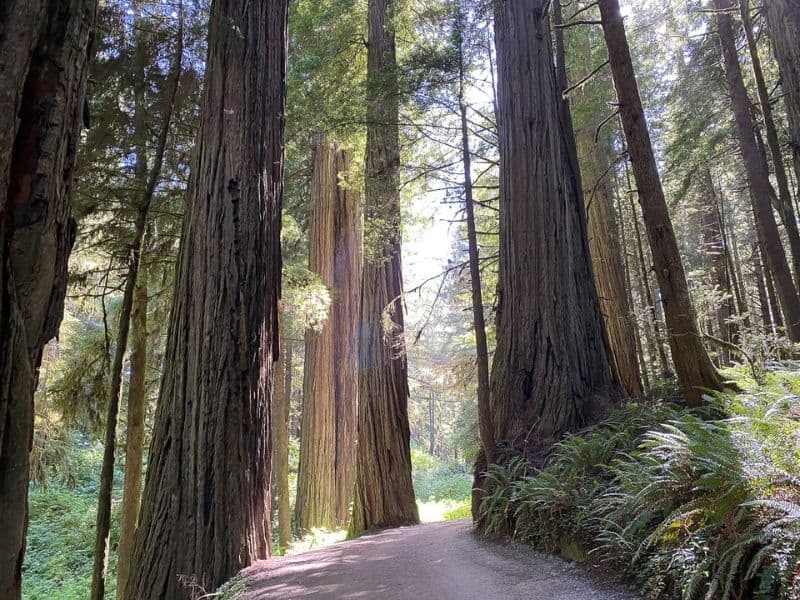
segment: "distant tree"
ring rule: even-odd
[[[357,369],[358,335],[361,271],[361,218],[360,195],[348,180],[353,154],[334,143],[321,142],[314,150],[311,202],[311,222],[309,234],[309,269],[320,276],[322,284],[330,289],[331,301],[326,320],[320,331],[307,330],[304,370],[304,387],[296,511],[296,528],[303,533],[316,527],[334,528],[347,523],[354,482],[358,393]]]
[[[56,335],[62,318],[67,281],[67,263],[75,235],[75,224],[70,214],[74,170],[81,125],[87,120],[84,97],[87,79],[88,52],[97,8],[97,0],[7,0],[0,9],[0,168],[0,549],[0,597],[12,600],[21,595],[21,576],[28,516],[27,504],[34,419],[33,399],[45,345]]]
[[[756,85],[756,90],[768,148],[772,159],[773,170],[777,186],[776,205],[786,232],[791,258],[795,285],[800,287],[800,234],[795,213],[776,122],[769,93],[765,79],[760,56],[751,18],[749,0],[739,0],[741,18],[750,58],[750,62]]]
[[[272,465],[272,505],[278,524],[278,542],[281,548],[287,548],[292,540],[292,532],[289,475],[289,436],[293,366],[294,342],[286,335],[287,328],[284,324],[286,320],[282,318],[281,347],[275,371],[275,388],[273,397],[271,421],[273,440]]]
[[[280,226],[287,1],[216,0],[212,5],[203,110],[184,224],[164,370],[130,578],[125,593],[125,598],[162,600],[194,597],[200,588],[209,593],[253,561],[270,553],[270,406],[278,338],[277,305],[280,283]]]
[[[764,3],[764,11],[775,57],[778,62],[789,127],[790,147],[793,159],[796,181],[800,183],[800,47],[797,42],[800,37],[800,0],[769,0]]]
[[[356,479],[351,533],[356,534],[370,529],[417,523],[419,518],[411,479],[410,434],[408,416],[408,385],[402,295],[400,208],[399,203],[399,92],[395,42],[395,22],[397,6],[395,0],[368,0],[367,129],[364,208],[365,214],[364,236],[365,252],[361,293],[361,316],[359,334],[359,410]]]
[[[701,405],[703,390],[722,390],[726,385],[710,359],[700,332],[685,273],[661,181],[640,96],[618,0],[599,0],[602,24],[619,105],[620,114],[652,254],[655,274],[659,284],[672,355],[677,375],[689,406]]]
[[[719,38],[728,88],[753,209],[759,242],[764,252],[766,269],[773,279],[784,317],[786,332],[791,341],[800,341],[800,296],[792,276],[773,211],[773,199],[778,199],[770,181],[766,159],[757,141],[757,131],[749,110],[750,102],[741,72],[731,14],[734,9],[733,0],[714,0],[715,4]]]

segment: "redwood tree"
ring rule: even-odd
[[[599,418],[621,392],[614,374],[605,338],[597,293],[592,278],[585,214],[573,161],[569,157],[567,130],[554,71],[546,0],[518,0],[495,4],[495,40],[497,48],[501,210],[500,215],[500,254],[497,320],[497,344],[491,376],[492,405],[497,443],[536,457],[567,432],[574,431]]]
[[[311,198],[313,203],[309,241],[309,267],[331,291],[331,306],[321,331],[307,331],[304,371],[304,388],[296,512],[296,527],[301,533],[315,527],[334,528],[347,522],[354,482],[358,387],[357,376],[357,349],[361,271],[361,247],[360,198],[346,179],[353,155],[335,144],[323,143],[315,147]]]
[[[21,574],[28,517],[27,503],[34,418],[33,398],[45,344],[57,334],[62,317],[67,281],[67,263],[75,235],[75,224],[70,215],[74,165],[84,110],[88,53],[97,7],[97,0],[7,0],[0,5],[0,167],[0,597],[12,599],[21,595]]]
[[[281,320],[281,348],[276,367],[274,392],[272,404],[272,427],[273,441],[272,464],[272,500],[274,515],[277,519],[278,529],[278,542],[281,548],[287,548],[292,541],[289,481],[289,433],[293,378],[293,342],[287,334],[286,318]]]
[[[622,388],[629,397],[639,398],[644,395],[639,369],[635,333],[635,319],[628,291],[619,232],[614,209],[615,198],[609,181],[605,177],[608,168],[608,154],[592,138],[595,128],[582,130],[578,135],[579,153],[583,176],[590,248],[596,285],[613,355],[614,363]]]
[[[800,0],[768,0],[763,4],[774,54],[778,63],[789,126],[790,143],[796,177],[796,181],[800,182],[800,43]]]
[[[131,574],[124,597],[162,600],[194,597],[200,588],[209,593],[255,559],[267,557],[270,551],[270,406],[278,332],[277,302],[280,284],[280,224],[287,2],[283,0],[217,0],[212,4],[203,109],[195,162],[191,176],[158,409],[156,416]]]
[[[736,47],[736,42],[731,13],[734,7],[732,0],[714,0],[715,4],[719,39],[723,57],[723,63],[737,132],[754,214],[759,242],[764,252],[767,271],[771,274],[783,313],[787,335],[793,341],[800,341],[800,296],[795,285],[781,240],[772,206],[776,195],[769,178],[766,159],[758,145],[755,125],[749,111],[750,101],[743,80]]]
[[[410,434],[408,418],[408,386],[402,299],[401,240],[399,194],[399,89],[397,72],[394,23],[396,4],[394,0],[368,0],[367,125],[364,210],[365,214],[365,257],[362,277],[358,375],[359,389],[358,434],[356,479],[351,533],[356,534],[370,529],[418,523],[418,513],[411,479]]]
[[[701,405],[703,389],[722,390],[725,385],[709,356],[700,333],[684,270],[653,150],[631,57],[618,0],[599,0],[602,25],[619,105],[620,114],[652,254],[655,272],[662,298],[669,340],[676,372],[688,405],[693,406]]]

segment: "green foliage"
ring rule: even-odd
[[[421,500],[461,500],[470,497],[472,483],[471,478],[463,465],[440,460],[418,449],[412,449],[412,479],[417,498]]]
[[[97,446],[87,446],[76,443],[71,449],[69,459],[69,476],[52,477],[48,487],[34,486],[30,492],[30,520],[23,576],[23,599],[28,600],[84,600],[90,587],[93,557],[94,529],[102,450]],[[116,553],[111,551],[106,590],[108,598],[115,598]],[[118,541],[118,511],[112,514],[111,544],[113,549]],[[121,474],[117,474],[117,481],[121,481]]]
[[[543,550],[581,559],[588,554],[624,573],[637,583],[647,598],[721,599],[736,598],[796,598],[800,590],[797,567],[800,556],[800,484],[796,458],[800,443],[800,427],[789,408],[797,402],[762,390],[725,403],[730,416],[720,419],[718,405],[700,412],[683,411],[675,407],[631,405],[615,414],[603,427],[560,443],[543,469],[535,469],[517,457],[502,465],[491,465],[486,475],[487,487],[480,509],[480,524],[485,533],[509,536]]]

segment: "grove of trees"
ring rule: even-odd
[[[49,487],[72,489],[80,463],[96,452],[89,480],[95,513],[85,586],[92,599],[189,599],[212,593],[246,567],[321,529],[362,533],[421,521],[412,457],[420,452],[457,466],[461,479],[473,481],[472,516],[479,530],[492,532],[484,511],[496,468],[544,469],[565,441],[603,427],[627,406],[671,404],[691,416],[736,396],[750,375],[762,385],[772,364],[796,371],[800,333],[800,4],[799,0],[553,0],[5,0],[0,12],[0,598],[36,597],[24,587],[38,568],[26,554],[30,495]]]

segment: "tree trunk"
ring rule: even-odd
[[[117,340],[111,371],[111,377],[105,435],[104,451],[97,510],[92,585],[90,595],[90,600],[103,600],[105,593],[105,582],[111,521],[111,508],[116,447],[118,414],[125,357],[135,292],[151,202],[160,178],[174,104],[178,91],[183,55],[183,18],[181,14],[179,21],[177,44],[170,72],[171,90],[168,97],[167,108],[158,141],[152,170],[146,174],[146,159],[144,148],[140,143],[137,168],[145,179],[145,185],[136,207],[137,211],[134,227],[134,237],[130,249],[129,262],[120,312]],[[137,126],[144,127],[141,104],[137,109]],[[147,135],[140,130],[137,135]]]
[[[623,262],[623,269],[627,299],[630,310],[630,320],[636,345],[636,353],[639,364],[639,373],[641,377],[645,394],[650,388],[649,370],[645,355],[642,340],[642,334],[636,315],[636,307],[633,294],[633,282],[631,274],[631,267],[628,248],[629,247],[622,196],[619,192],[619,184],[615,176],[615,193],[616,211],[619,216],[620,249]],[[639,286],[640,299],[645,298]]]
[[[409,394],[405,348],[402,298],[401,241],[399,195],[399,106],[394,24],[395,0],[368,0],[368,42],[367,83],[368,101],[365,181],[365,259],[362,280],[359,340],[359,410],[356,479],[351,534],[357,534],[366,530],[417,523],[419,519],[411,478],[410,435],[407,406]]]
[[[494,427],[491,406],[489,383],[489,358],[484,309],[476,224],[474,210],[474,195],[472,173],[472,157],[470,147],[468,115],[465,93],[465,63],[463,35],[465,11],[462,3],[459,10],[459,108],[461,123],[462,160],[464,180],[465,210],[467,230],[473,324],[476,342],[477,398],[479,435],[483,452],[488,464],[492,464],[495,459]]]
[[[775,288],[774,281],[769,270],[764,269],[764,279],[770,308],[772,328],[775,333],[784,327],[784,323],[781,313],[781,306]],[[763,269],[765,262],[765,254],[759,243],[757,250],[759,259]]]
[[[492,407],[495,423],[495,440],[538,461],[565,434],[598,420],[621,394],[609,354],[589,254],[584,206],[581,200],[577,174],[570,158],[566,126],[552,59],[549,24],[544,0],[519,0],[495,5],[495,38],[497,47],[501,209],[500,216],[500,255],[497,321],[497,344],[491,377]]]
[[[793,207],[792,198],[777,129],[766,83],[764,77],[756,40],[754,36],[750,17],[749,0],[740,0],[740,11],[750,56],[760,106],[765,128],[767,142],[772,158],[775,176],[778,187],[777,207],[786,231],[792,258],[792,262],[795,285],[800,285],[800,233],[798,229],[796,217]],[[796,56],[800,60],[800,52]]]
[[[11,600],[21,595],[21,574],[28,518],[27,503],[34,418],[33,399],[44,347],[57,333],[62,318],[67,281],[67,263],[75,235],[75,224],[70,215],[73,174],[85,100],[88,54],[97,6],[96,0],[6,0],[0,7],[0,125],[0,597]]]
[[[665,198],[638,89],[618,0],[599,0],[603,30],[609,52],[609,59],[619,103],[619,109],[654,262],[656,276],[664,305],[665,318],[673,360],[686,401],[689,406],[701,405],[704,390],[723,390],[724,383],[709,357],[699,331],[682,262]]]
[[[772,276],[784,315],[787,336],[793,341],[800,341],[800,299],[791,274],[772,209],[772,203],[775,193],[770,182],[764,158],[758,147],[755,127],[749,112],[749,101],[739,65],[731,14],[732,0],[714,0],[715,4],[719,37],[728,87],[753,208],[759,241],[764,250],[766,261],[765,266]]]
[[[604,177],[608,169],[607,156],[593,140],[594,127],[580,132],[578,140],[578,151],[581,161],[587,210],[589,242],[593,265],[594,277],[618,375],[624,392],[630,398],[642,398],[644,393],[640,376],[636,352],[636,342],[632,325],[634,319],[627,289],[618,229],[614,213],[614,197],[609,183]]]
[[[164,369],[131,572],[125,595],[128,599],[172,600],[194,596],[200,588],[210,592],[255,560],[270,553],[270,407],[278,332],[277,303],[280,285],[280,212],[282,193],[284,98],[287,2],[279,0],[217,0],[212,4],[203,109],[177,268],[174,301],[166,349]]]
[[[761,262],[759,250],[756,246],[753,250],[753,266],[756,282],[763,327],[765,333],[774,333],[773,323],[771,315],[770,307],[766,289],[764,274]]]
[[[435,393],[431,390],[428,400],[428,409],[429,425],[428,429],[429,437],[429,456],[435,456],[436,440],[436,432],[435,409]]]
[[[288,548],[292,541],[291,515],[289,491],[289,433],[291,402],[293,359],[293,342],[286,336],[286,327],[281,338],[281,350],[276,367],[274,395],[272,405],[273,462],[272,479],[272,497],[273,507],[277,514],[279,546],[283,549]]]
[[[654,369],[654,378],[662,377],[669,373],[669,362],[661,333],[661,329],[656,311],[656,306],[651,284],[643,245],[638,212],[633,197],[636,192],[632,187],[628,164],[626,160],[624,166],[626,177],[628,202],[631,212],[634,230],[638,262],[638,279],[640,287],[640,296],[645,299],[648,321],[652,328],[652,337],[648,348],[650,353],[651,363],[655,362],[657,356],[660,370]]]
[[[131,317],[131,331],[130,378],[128,396],[124,484],[122,504],[120,511],[120,526],[117,569],[117,598],[122,600],[129,577],[134,541],[141,501],[141,489],[147,396],[146,391],[147,347],[147,323],[148,293],[147,277],[143,265],[137,280]]]
[[[700,209],[701,231],[704,254],[707,260],[707,271],[709,278],[709,282],[718,292],[725,295],[715,306],[712,322],[717,326],[717,337],[727,342],[733,342],[730,320],[734,313],[732,303],[732,292],[727,273],[726,257],[717,205],[717,201],[710,169],[706,164],[700,168],[698,175],[698,190],[700,198]],[[719,349],[719,363],[723,366],[730,365],[730,351],[724,347]]]
[[[319,332],[307,331],[304,373],[304,389],[296,513],[296,528],[301,533],[316,527],[333,529],[347,522],[354,479],[358,394],[357,371],[357,350],[361,267],[361,226],[360,198],[346,182],[353,155],[334,144],[322,143],[315,148],[311,198],[313,203],[309,241],[309,267],[331,291],[332,301],[327,320]]]
[[[797,40],[800,39],[800,0],[770,0],[763,4],[774,54],[778,65],[789,127],[789,134],[796,181],[800,182],[800,45]]]

